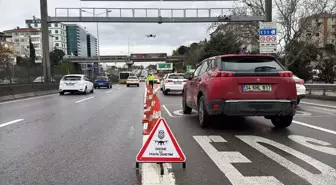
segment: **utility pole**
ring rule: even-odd
[[[272,0],[265,0],[265,12],[266,22],[272,22]]]
[[[44,81],[45,83],[50,81],[51,79],[50,61],[49,50],[49,40],[48,21],[48,17],[47,0],[40,0],[41,21],[42,42],[42,49],[43,55],[42,53],[43,59],[42,57],[43,71]]]
[[[101,63],[100,58],[100,48],[99,44],[100,46],[99,33],[99,27],[98,23],[99,25],[98,21],[96,24],[97,34],[97,42],[98,56],[98,74],[99,76],[101,72],[100,65],[100,61]]]

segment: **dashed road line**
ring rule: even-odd
[[[303,126],[317,130],[318,130],[332,134],[336,135],[336,131],[331,130],[324,128],[320,127],[305,123],[293,120],[292,123],[293,123]]]
[[[170,117],[175,117],[177,116],[173,116],[170,112],[165,105],[162,105],[162,106],[168,114]]]
[[[0,128],[3,127],[16,123],[24,120],[25,119],[17,119],[12,121],[11,121],[1,124],[0,123]]]
[[[90,97],[74,102],[76,103],[79,103],[90,99],[94,98],[94,96]]]

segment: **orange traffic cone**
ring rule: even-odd
[[[143,131],[144,136],[145,135],[147,135],[151,132],[155,125],[157,121],[161,116],[160,106],[160,102],[155,93],[153,96],[152,104],[149,112],[149,116],[147,129]]]

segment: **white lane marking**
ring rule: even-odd
[[[300,102],[300,104],[304,104],[317,106],[331,108],[336,109],[336,106],[327,105],[314,103],[306,102]]]
[[[170,117],[176,117],[172,115],[165,105],[162,105],[162,106],[168,114]]]
[[[74,102],[76,103],[79,103],[90,99],[94,98],[94,96],[90,97]]]
[[[155,90],[154,88],[154,93],[156,93],[160,88],[160,86],[158,86]]]
[[[301,111],[297,111],[295,112],[300,114],[295,114],[295,116],[301,116],[305,117],[308,116],[312,116],[312,114],[308,112]]]
[[[299,125],[307,127],[318,130],[332,134],[336,135],[336,131],[331,130],[324,128],[316,126],[301,122],[293,120],[292,122],[296,124],[300,124]]]
[[[142,181],[141,179],[142,185],[175,185],[175,179],[174,175],[169,169],[171,168],[171,164],[169,163],[164,163],[163,168],[164,166],[164,174],[162,177],[160,174],[160,168],[158,164],[154,163],[142,163],[141,167]],[[143,138],[143,146],[147,140],[149,136],[150,135],[144,135]]]
[[[111,90],[104,93],[109,93],[113,91],[114,90]]]
[[[234,166],[233,163],[252,163],[251,161],[238,151],[219,151],[212,145],[209,137],[205,136],[193,136],[193,137],[203,150],[210,158],[215,164],[224,174],[233,185],[258,185],[262,184],[273,185],[284,185],[279,180],[272,176],[245,176],[238,171]],[[210,136],[217,141],[222,141],[226,142],[224,138],[220,139],[221,136]]]
[[[2,104],[6,104],[18,102],[37,99],[48,97],[55,96],[59,94],[52,94],[50,95],[46,95],[34,97],[22,99],[9,101],[4,102],[0,102],[0,106]]]
[[[335,116],[336,110],[328,108],[316,107],[311,106],[310,109],[312,111],[320,113],[327,114],[334,116]],[[330,113],[333,112],[335,113]]]
[[[197,115],[197,112],[193,110],[192,110],[191,114],[183,114],[183,110],[175,110],[177,111],[173,111],[173,114],[181,116],[193,116]]]
[[[336,148],[330,147],[331,144],[327,142],[313,138],[297,135],[289,135],[288,138],[302,145],[317,151],[325,153],[332,155],[336,155]]]
[[[7,126],[8,125],[16,123],[24,120],[25,119],[17,119],[15,120],[1,124],[0,123],[0,128],[3,127]]]
[[[336,176],[336,170],[333,168],[311,157],[292,148],[282,144],[269,139],[257,136],[249,135],[238,135],[236,137],[268,157],[282,166],[286,168],[303,179],[304,179],[311,184],[318,185],[331,184],[335,184]],[[288,160],[282,156],[287,156],[286,154],[280,155],[269,149],[262,144],[270,145],[287,153],[309,164],[321,172],[316,173],[312,173],[301,167],[293,162]],[[262,184],[269,184],[267,183],[259,183]]]

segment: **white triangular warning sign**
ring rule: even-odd
[[[164,118],[159,118],[153,129],[149,135],[148,139],[142,147],[136,158],[136,162],[185,162],[186,158],[184,154],[174,136]]]

